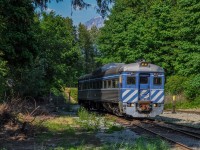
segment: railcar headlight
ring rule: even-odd
[[[158,104],[155,104],[152,106],[157,107],[158,107]]]
[[[148,63],[146,62],[142,62],[140,65],[144,67],[147,67],[148,65]]]
[[[127,103],[127,107],[134,107],[134,103]]]

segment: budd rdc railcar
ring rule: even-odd
[[[85,75],[79,78],[78,83],[78,98],[79,104],[89,109],[94,109],[105,110],[113,113],[120,116],[125,115],[135,117],[155,117],[163,112],[164,104],[164,84],[165,80],[163,68],[153,64],[143,61],[129,64],[119,63],[114,63],[108,64],[94,71],[90,74]]]

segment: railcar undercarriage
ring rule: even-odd
[[[89,110],[97,110],[106,111],[114,114],[118,116],[123,116],[122,110],[120,108],[119,104],[117,103],[101,102],[97,102],[86,100],[83,100],[79,101],[79,104]]]

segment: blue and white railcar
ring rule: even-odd
[[[151,64],[145,62],[141,62],[141,63],[128,64],[121,68],[122,87],[120,88],[121,92],[120,96],[121,94],[120,100],[123,104],[123,112],[128,115],[130,115],[134,117],[154,117],[159,114],[162,113],[164,106],[164,71],[161,67]]]
[[[89,108],[101,109],[105,109],[118,115],[126,115],[134,117],[154,117],[162,113],[164,106],[164,81],[165,79],[164,74],[164,70],[159,66],[142,61],[140,62],[129,64],[116,63],[108,64],[98,69],[90,74],[84,76],[79,79],[79,86],[78,95],[79,103]]]

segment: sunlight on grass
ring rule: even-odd
[[[43,125],[45,127],[50,131],[59,131],[66,130],[66,128],[69,128],[75,124],[75,120],[71,117],[59,117],[57,118],[51,119],[44,122]]]
[[[126,141],[119,143],[110,143],[102,144],[101,146],[97,147],[90,145],[90,146],[87,144],[83,142],[80,145],[76,146],[71,146],[69,144],[67,148],[65,147],[60,146],[55,148],[54,150],[86,150],[84,149],[91,150],[169,150],[170,148],[169,144],[159,138],[153,138],[142,136],[132,143],[133,144],[126,143]]]
[[[40,126],[43,128],[45,128],[45,131],[41,132],[39,132],[37,136],[38,142],[43,142],[43,141],[51,138],[55,136],[56,135],[60,137],[63,137],[67,135],[75,135],[76,126],[75,125],[75,119],[71,117],[65,116],[67,117],[60,117],[52,118],[43,122]]]

